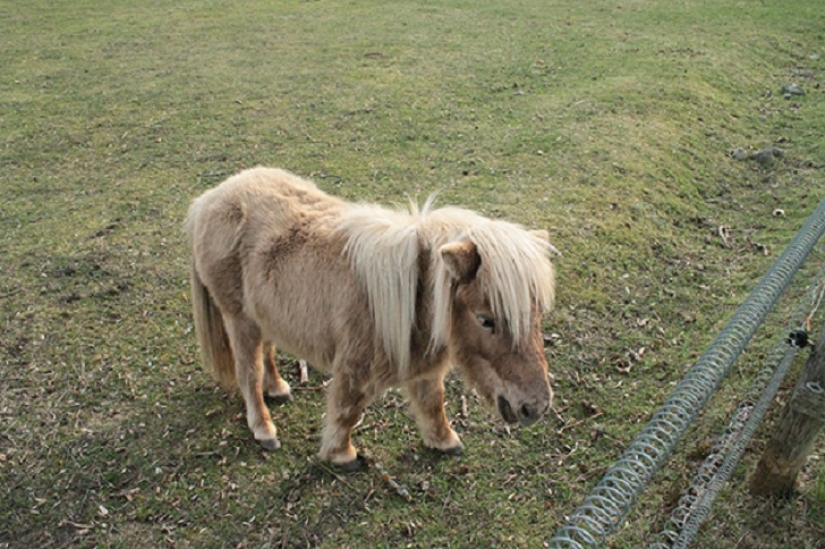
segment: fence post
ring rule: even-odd
[[[756,495],[767,496],[786,496],[793,492],[797,476],[804,465],[812,449],[818,434],[825,424],[825,331],[823,329],[799,377],[797,384],[769,443],[756,469],[751,482],[751,492]]]

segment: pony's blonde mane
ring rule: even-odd
[[[414,328],[419,274],[418,256],[422,248],[431,250],[430,257],[433,287],[427,290],[432,297],[432,309],[430,350],[442,348],[446,343],[450,322],[451,276],[438,250],[442,245],[466,238],[475,245],[481,258],[481,265],[477,274],[480,286],[491,306],[493,315],[509,327],[515,346],[522,340],[530,328],[530,318],[534,305],[544,311],[552,307],[554,296],[554,270],[549,258],[550,246],[542,238],[512,223],[488,219],[468,210],[454,207],[431,209],[434,197],[430,197],[421,209],[413,203],[409,210],[390,210],[376,205],[360,204],[348,208],[337,223],[337,230],[347,239],[344,253],[348,255],[359,278],[365,287],[377,331],[390,360],[403,372],[409,366],[411,337]]]

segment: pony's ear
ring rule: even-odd
[[[464,239],[443,245],[439,248],[439,252],[448,270],[454,279],[463,282],[472,280],[475,276],[481,263],[481,258],[478,252],[476,245],[468,239]]]
[[[549,233],[547,230],[541,229],[532,229],[534,230],[529,230],[529,233],[536,237],[537,237],[549,243]]]
[[[549,234],[547,230],[541,229],[537,229],[533,230],[529,230],[529,233],[538,238],[544,241],[548,252],[551,256],[555,255],[561,257],[562,253],[549,242]]]

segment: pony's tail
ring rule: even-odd
[[[224,388],[231,390],[237,387],[233,355],[223,321],[222,315],[199,276],[193,260],[191,274],[191,288],[194,324],[200,351],[202,367],[212,375]]]

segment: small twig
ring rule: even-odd
[[[358,489],[353,485],[347,481],[332,469],[325,464],[318,461],[318,466],[322,469],[328,473],[345,486],[353,491],[358,492]]]
[[[549,408],[554,415],[555,415],[556,419],[562,422],[562,423],[566,423],[566,421],[562,415],[561,416],[561,412],[566,411],[566,407],[561,410],[557,410],[553,407]]]
[[[5,298],[10,297],[20,292],[22,290],[18,288],[8,292],[1,294],[0,293],[0,298]]]
[[[227,170],[223,170],[221,171],[211,172],[207,172],[198,174],[198,177],[205,178],[213,178],[222,177],[230,173],[231,172]]]
[[[603,412],[599,412],[588,417],[567,425],[563,425],[562,427],[557,430],[557,434],[561,434],[565,430],[574,428],[590,420],[593,420],[605,414]]]
[[[69,526],[79,530],[91,530],[94,528],[94,524],[89,525],[85,524],[77,523],[67,519],[62,520],[62,525]]]
[[[320,385],[318,386],[294,386],[290,389],[293,391],[303,391],[314,392],[326,390],[324,385]]]
[[[545,454],[544,458],[545,457],[556,462],[557,466],[562,466],[566,460],[578,451],[579,447],[579,441],[576,441],[573,447],[569,449],[568,453]]]

